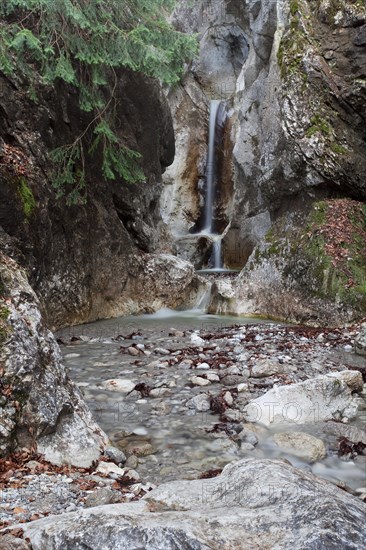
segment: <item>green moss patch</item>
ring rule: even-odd
[[[269,260],[275,264],[289,283],[296,282],[297,286],[309,296],[317,297],[350,307],[359,312],[366,313],[366,204],[349,199],[335,199],[315,202],[310,212],[300,226],[287,223],[285,218],[279,219],[266,235],[263,249],[257,249],[252,266],[253,270],[264,261]]]
[[[25,178],[19,178],[18,190],[22,203],[24,215],[29,219],[36,206],[36,202],[32,191],[26,182]]]
[[[313,261],[313,274],[318,280],[320,294],[336,299],[366,311],[366,205],[349,199],[338,199],[316,203],[309,219],[309,223],[302,237],[302,249],[304,254],[308,259]]]

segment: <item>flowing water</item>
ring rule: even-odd
[[[98,422],[110,437],[114,444],[124,449],[131,444],[152,446],[145,456],[140,456],[137,469],[142,477],[156,483],[181,478],[195,478],[205,471],[222,467],[230,461],[246,457],[288,458],[293,464],[311,471],[320,476],[331,480],[344,482],[354,489],[365,486],[365,462],[361,456],[358,461],[340,459],[332,450],[324,460],[312,464],[283,452],[271,440],[274,430],[261,429],[258,433],[259,444],[252,450],[240,447],[228,438],[225,433],[217,434],[210,433],[219,421],[219,416],[210,411],[198,413],[186,406],[187,400],[203,392],[210,392],[213,396],[222,390],[222,384],[214,383],[208,387],[193,387],[189,380],[198,371],[192,371],[184,361],[173,362],[183,348],[189,348],[191,331],[219,332],[231,325],[257,323],[256,319],[244,319],[207,315],[197,311],[175,312],[164,310],[157,314],[108,320],[63,330],[58,336],[69,342],[71,336],[79,339],[62,347],[66,365],[73,380],[79,385]],[[161,388],[161,395],[156,397],[144,397],[135,391],[128,395],[104,389],[101,382],[109,379],[116,379],[146,384],[152,387]],[[319,425],[297,427],[297,431],[303,430],[320,438],[334,449],[336,437],[323,433]],[[151,356],[130,357],[125,348],[139,344],[151,352]],[[361,426],[365,419],[365,411],[354,424]],[[232,336],[227,341],[241,342]],[[164,348],[169,350],[169,356]]]
[[[215,141],[217,117],[221,101],[217,100],[213,100],[210,104],[209,131],[208,150],[206,173],[206,189],[204,219],[204,230],[211,235],[213,232],[214,204],[215,192],[215,187],[217,175],[217,170],[216,147]]]

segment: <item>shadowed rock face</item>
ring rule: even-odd
[[[62,362],[61,353],[53,335],[44,324],[40,311],[40,304],[29,284],[25,274],[13,260],[1,253],[0,258],[0,275],[1,289],[0,306],[1,316],[0,339],[1,400],[0,435],[0,454],[3,455],[16,448],[27,447],[45,455],[46,459],[57,464],[67,463],[81,467],[90,467],[95,460],[99,458],[107,441],[107,437],[92,419],[91,414],[78,389],[68,377]]]
[[[151,550],[155,548],[197,550],[217,548],[218,542],[223,549],[275,548],[279,550],[313,548],[324,550],[339,548],[354,550],[365,545],[366,541],[363,529],[365,506],[361,501],[325,481],[320,480],[281,461],[245,459],[227,466],[220,476],[208,480],[180,481],[164,484],[147,494],[141,502],[103,506],[90,510],[42,519],[22,526],[25,536],[29,537],[33,550],[46,548],[52,550],[82,548],[97,550],[107,547],[112,550],[142,547]]]
[[[61,145],[73,142],[90,120],[89,115],[80,111],[75,93],[71,88],[64,87],[39,92],[39,100],[36,104],[28,98],[20,81],[0,78],[0,224],[21,252],[23,264],[28,267],[32,286],[40,297],[48,320],[55,328],[108,316],[140,311],[127,302],[130,297],[123,292],[131,276],[140,269],[144,254],[155,251],[158,245],[157,225],[159,220],[157,207],[161,186],[161,174],[174,158],[174,135],[170,112],[159,86],[155,81],[127,71],[120,71],[116,93],[118,98],[117,115],[120,122],[119,132],[126,146],[142,154],[146,182],[129,184],[121,180],[105,181],[101,175],[101,158],[86,158],[86,171],[88,200],[85,205],[67,206],[64,199],[57,199],[51,185],[54,175],[46,153]],[[147,304],[140,304],[141,311],[146,310]]]

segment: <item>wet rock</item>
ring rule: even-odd
[[[210,369],[210,365],[208,363],[204,362],[203,363],[199,363],[196,365],[196,369],[203,370],[208,370]]]
[[[102,387],[109,391],[124,393],[129,393],[133,391],[135,387],[136,383],[130,380],[124,379],[109,379],[111,380],[107,380],[102,383]]]
[[[242,421],[244,418],[244,416],[242,412],[238,410],[234,409],[227,409],[224,414],[226,419],[229,421],[238,422]]]
[[[258,438],[253,431],[244,428],[237,436],[237,438],[239,441],[248,443],[254,446],[258,444]]]
[[[229,387],[238,385],[239,384],[243,383],[244,378],[242,376],[238,375],[231,375],[229,374],[221,378],[221,383],[225,386],[229,386]]]
[[[138,356],[140,353],[140,351],[134,347],[129,347],[127,350],[130,355],[133,356]]]
[[[260,397],[250,402],[244,409],[245,418],[250,422],[259,422],[265,425],[276,424],[301,424],[318,422],[324,420],[351,418],[355,417],[358,407],[357,400],[352,396],[351,391],[358,387],[360,382],[359,377],[361,373],[356,373],[357,376],[350,376],[351,371],[343,371],[339,373],[334,373],[291,385],[275,387]]]
[[[326,456],[326,449],[323,441],[313,436],[303,432],[283,432],[274,435],[272,439],[280,448],[309,462],[315,462],[322,459]]]
[[[325,433],[336,435],[334,436],[345,438],[353,443],[362,442],[360,443],[366,444],[366,431],[365,431],[354,426],[332,421],[324,423],[322,428]]]
[[[125,465],[127,468],[132,469],[136,469],[139,463],[137,456],[133,455],[130,455],[127,459]]]
[[[134,455],[138,457],[144,457],[152,454],[156,451],[155,450],[151,444],[147,442],[130,442],[127,446],[125,450],[127,456],[132,455]]]
[[[313,547],[323,550],[330,548],[348,548],[351,540],[355,549],[365,547],[364,520],[365,506],[362,501],[329,483],[281,461],[246,459],[227,465],[220,476],[209,479],[176,481],[164,484],[150,492],[139,502],[103,506],[48,518],[22,525],[25,537],[30,539],[33,550],[70,550],[75,547],[75,541],[80,540],[92,550],[134,548],[143,541],[146,549],[161,548],[187,548],[207,549],[212,547],[212,541],[220,540],[220,545],[229,548],[242,548],[244,540],[247,548],[264,547],[286,550],[290,548],[297,550]],[[321,513],[315,514],[308,502],[313,502]]]
[[[232,394],[228,391],[227,391],[223,394],[223,398],[226,404],[229,406],[233,405],[234,401]]]
[[[107,447],[104,451],[104,455],[118,465],[120,464],[124,464],[126,461],[126,457],[122,450],[115,448],[117,447]]]
[[[366,356],[366,323],[363,323],[360,328],[360,332],[359,333],[355,339],[355,345],[354,343],[355,351],[356,353],[360,355]]]
[[[268,360],[264,360],[262,361],[257,361],[255,365],[251,368],[251,377],[256,378],[262,378],[276,374],[281,374],[284,370],[283,366],[279,362]]]
[[[172,392],[169,388],[163,387],[159,388],[155,388],[151,390],[149,395],[152,397],[156,397],[157,398],[159,397],[168,396],[172,394]]]
[[[196,411],[201,412],[209,411],[210,409],[210,397],[206,394],[200,394],[187,401],[186,405],[191,409],[195,409]]]
[[[201,346],[205,345],[205,340],[204,340],[196,334],[195,333],[191,335],[190,340],[191,344],[201,347]]]
[[[121,477],[123,477],[126,471],[125,469],[122,469],[115,464],[114,463],[106,462],[100,462],[96,470],[96,473],[99,473],[105,475],[116,474]]]
[[[219,376],[215,373],[208,373],[207,372],[206,377],[210,382],[220,382],[220,380]]]
[[[194,376],[190,378],[192,384],[198,386],[206,386],[211,384],[212,383],[208,380],[199,376]]]
[[[170,355],[170,351],[164,348],[158,347],[154,349],[154,352],[161,355]]]

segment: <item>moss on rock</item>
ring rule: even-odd
[[[284,285],[297,287],[305,297],[322,299],[344,307],[349,307],[361,316],[366,314],[366,205],[350,199],[334,199],[315,202],[312,207],[303,224],[294,226],[285,222],[284,218],[280,218],[267,233],[264,244],[261,249],[257,249],[252,261],[252,270],[266,261],[272,262],[283,274]]]

